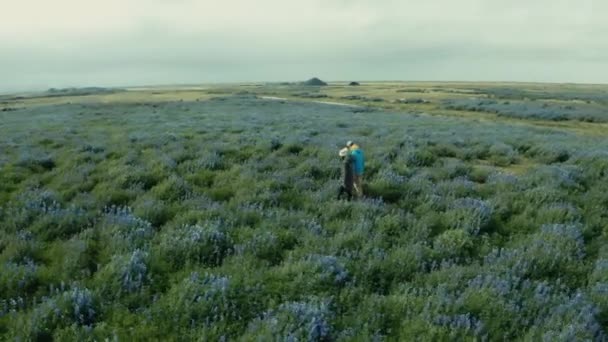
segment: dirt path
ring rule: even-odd
[[[360,108],[361,106],[344,103],[339,102],[323,101],[312,101],[304,99],[300,101],[307,102],[309,102],[321,104],[333,105],[338,106],[342,106],[356,108]],[[277,97],[271,96],[262,96],[259,98],[263,99],[277,101],[294,101],[294,100],[286,98]]]

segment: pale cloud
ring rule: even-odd
[[[608,34],[607,2],[596,0],[507,0],[429,0],[423,1],[337,0],[283,1],[275,0],[226,0],[222,1],[168,0],[19,0],[4,4],[0,16],[0,90],[75,85],[201,82],[216,81],[269,81],[301,79],[314,75],[329,79],[410,79],[608,82],[608,45],[604,37]]]

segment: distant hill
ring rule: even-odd
[[[304,82],[303,81],[303,85],[312,86],[325,86],[329,85],[325,82],[316,77],[314,77],[310,79]]]

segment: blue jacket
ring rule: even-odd
[[[364,167],[365,163],[364,158],[364,154],[362,150],[357,146],[355,144],[355,146],[351,148],[351,155],[353,156],[354,160],[354,164],[355,174],[358,175],[362,175],[364,171]]]

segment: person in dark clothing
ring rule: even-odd
[[[353,197],[354,175],[354,158],[347,148],[340,150],[339,155],[343,162],[343,171],[342,169],[343,183],[339,189],[337,198],[340,199],[344,196],[346,196],[346,199],[350,201]]]

